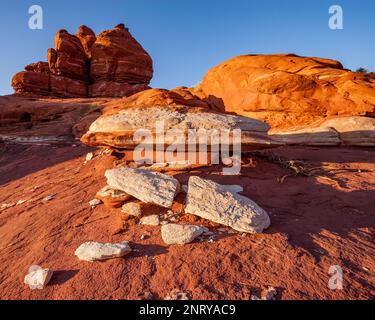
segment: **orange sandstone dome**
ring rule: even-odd
[[[236,57],[209,70],[197,90],[203,92],[205,101],[209,103],[211,107],[221,111],[234,112],[241,115],[264,120],[274,127],[285,128],[308,125],[331,116],[362,115],[375,116],[375,78],[370,74],[352,72],[343,68],[340,62],[328,59],[301,57],[291,54],[280,54],[278,55],[248,55]]]

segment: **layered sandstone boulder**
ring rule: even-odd
[[[228,143],[233,144],[233,133],[235,129],[241,130],[240,134],[242,146],[248,145],[257,148],[266,148],[283,144],[269,138],[267,134],[270,127],[265,122],[249,118],[217,112],[205,108],[191,107],[185,104],[185,100],[176,93],[165,90],[149,90],[128,98],[121,103],[116,100],[116,106],[109,106],[104,111],[104,115],[97,119],[90,127],[88,132],[82,137],[82,141],[89,146],[103,147],[107,146],[122,149],[134,149],[140,142],[134,135],[145,129],[151,134],[155,134],[158,124],[162,124],[165,133],[164,142],[166,146],[176,144],[176,135],[167,135],[168,132],[172,133],[177,129],[183,136],[185,142],[189,143],[188,133],[191,129],[197,133],[196,143],[201,138],[207,138],[207,145],[211,146],[217,143],[209,133],[224,130],[230,132]],[[199,129],[206,129],[205,132],[200,133]]]
[[[153,70],[151,57],[131,35],[124,25],[120,24],[113,30],[104,31],[97,38],[92,29],[81,25],[76,35],[71,35],[65,30],[58,31],[55,38],[55,47],[47,50],[47,62],[39,62],[28,65],[25,70],[15,75],[12,80],[12,86],[17,93],[32,93],[40,95],[49,95],[63,97],[126,97],[149,88],[149,83],[153,74]]]
[[[211,107],[221,111],[234,112],[241,115],[264,120],[274,128],[285,129],[290,129],[296,126],[310,125],[329,116],[351,116],[375,114],[375,80],[367,74],[352,72],[346,69],[337,61],[319,58],[309,58],[288,54],[286,55],[249,55],[236,57],[215,67],[208,72],[197,89],[204,93],[204,99],[210,103]]]

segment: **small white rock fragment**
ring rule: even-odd
[[[91,161],[94,157],[94,154],[91,152],[87,154],[86,157],[86,162],[87,162]]]
[[[156,226],[160,225],[160,219],[158,215],[149,215],[151,216],[146,216],[140,219],[140,224],[143,225],[152,226]]]
[[[17,205],[14,203],[10,203],[8,204],[2,204],[0,207],[0,211],[2,211],[13,207]]]
[[[142,214],[142,208],[140,204],[136,202],[127,202],[129,203],[125,203],[122,207],[122,212],[131,216],[140,217]]]
[[[106,243],[106,244],[95,242],[86,242],[81,245],[75,252],[75,254],[80,260],[92,262],[95,261],[99,261],[111,259],[120,257],[124,256],[132,251],[130,247],[128,242],[118,243],[120,244],[114,244]]]
[[[182,291],[181,291],[178,289],[173,289],[170,293],[164,300],[189,300],[191,299],[189,293]]]
[[[27,200],[19,200],[16,204],[16,206],[21,205],[27,202]]]
[[[277,290],[273,287],[269,287],[271,288],[268,288],[265,298],[265,300],[273,300],[275,299],[277,295]]]
[[[92,209],[95,209],[98,205],[102,204],[102,201],[97,199],[94,199],[90,201],[89,204]]]
[[[42,290],[48,284],[52,277],[53,273],[53,271],[49,269],[45,269],[39,266],[34,265],[29,268],[29,272],[28,273],[25,277],[24,279],[24,283],[28,285],[32,290],[37,290],[35,289]]]
[[[169,245],[173,245],[177,244],[181,245],[190,243],[203,234],[207,229],[198,226],[192,225],[167,224],[162,226],[161,230],[162,238],[165,243]]]
[[[54,196],[52,195],[50,195],[46,197],[41,201],[44,202],[48,202],[54,199]]]

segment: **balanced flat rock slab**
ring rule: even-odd
[[[165,131],[178,129],[185,137],[186,144],[197,144],[188,140],[188,132],[194,129],[197,133],[196,142],[201,138],[206,138],[206,133],[209,132],[208,136],[207,145],[209,146],[217,144],[217,140],[211,139],[211,130],[226,130],[232,132],[236,129],[241,129],[241,144],[244,146],[250,146],[262,148],[269,148],[282,145],[282,142],[274,141],[266,134],[270,128],[266,123],[259,120],[228,114],[213,112],[205,109],[191,108],[184,106],[150,106],[144,107],[129,108],[122,110],[115,114],[101,116],[90,126],[89,130],[82,138],[82,142],[90,146],[107,146],[116,148],[133,149],[141,142],[133,140],[135,132],[141,133],[144,130],[155,134],[157,124],[163,122]],[[176,143],[175,135],[166,135],[164,142],[166,146]],[[233,135],[229,135],[229,145],[233,145]],[[208,130],[204,134],[201,129]]]
[[[188,191],[185,211],[186,213],[196,215],[203,218],[232,228],[237,231],[249,233],[260,233],[271,225],[270,219],[266,211],[261,208],[254,202],[248,198],[231,191],[226,187],[209,180],[194,176],[189,179]]]
[[[92,262],[117,258],[124,256],[132,251],[127,241],[119,244],[114,244],[106,243],[106,244],[95,242],[87,242],[81,245],[75,252],[75,254],[80,260]]]
[[[108,185],[121,190],[137,199],[142,201],[142,202],[155,204],[167,208],[171,208],[175,197],[179,190],[179,181],[172,177],[161,173],[146,170],[129,168],[125,167],[121,167],[105,171],[105,177],[106,175]]]

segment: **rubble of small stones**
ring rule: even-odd
[[[102,201],[97,199],[92,199],[94,200],[89,201],[89,204],[92,209],[95,209],[98,205],[102,204]]]

